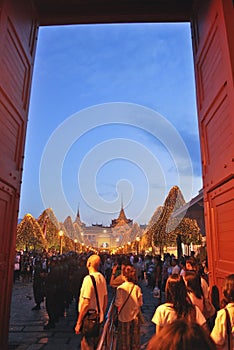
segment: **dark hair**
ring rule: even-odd
[[[173,304],[173,308],[176,312],[178,320],[180,318],[185,318],[191,321],[196,319],[196,311],[189,297],[188,296],[186,286],[182,276],[178,274],[172,274],[167,278],[165,293],[166,291],[166,302],[168,302]]]
[[[199,274],[197,272],[193,271],[187,271],[185,275],[186,287],[188,292],[192,292],[197,298],[202,299],[203,295],[203,291],[201,285],[201,278]]]
[[[129,265],[125,266],[123,271],[123,275],[126,277],[127,281],[135,283],[137,282],[136,269],[132,266]]]
[[[216,350],[216,346],[215,344],[207,332],[199,324],[186,322],[185,320],[177,320],[169,324],[165,325],[160,332],[153,336],[149,342],[146,350]]]
[[[225,278],[224,283],[223,290],[223,294],[227,302],[227,303],[234,302],[234,274],[230,274],[232,275],[229,275]]]
[[[186,263],[190,264],[193,270],[197,270],[197,262],[195,258],[194,257],[190,257],[186,259],[185,263],[188,264]]]

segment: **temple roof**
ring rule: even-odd
[[[117,219],[113,219],[111,225],[111,227],[121,226],[125,225],[132,224],[132,220],[127,218],[125,213],[124,210],[123,205],[120,211],[119,215]]]

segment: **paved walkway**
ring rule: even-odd
[[[80,349],[80,335],[76,335],[74,332],[74,327],[76,320],[76,316],[74,303],[66,310],[66,314],[59,321],[54,329],[48,330],[43,329],[44,324],[46,324],[48,320],[45,304],[41,304],[41,310],[35,311],[31,310],[34,305],[32,283],[27,283],[27,284],[17,281],[13,287],[11,311],[8,346],[8,350],[76,350]],[[147,343],[155,331],[155,327],[151,321],[152,316],[157,305],[157,299],[153,298],[152,292],[149,288],[142,285],[144,304],[142,309],[146,321],[141,327],[141,350],[146,349]]]

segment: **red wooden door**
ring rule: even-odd
[[[13,264],[15,253],[15,233],[18,216],[18,210],[23,162],[23,158],[26,128],[31,81],[37,33],[37,24],[35,15],[30,1],[24,0],[10,1],[2,1],[0,7],[0,126],[0,227],[0,339],[0,349],[5,349],[7,338],[11,296]]]
[[[221,287],[225,275],[234,272],[234,262],[233,258],[234,244],[234,226],[233,222],[234,204],[234,84],[234,6],[232,0],[220,0],[206,1],[200,0],[197,4],[192,25],[194,56],[197,92],[197,100],[202,158],[204,194],[206,233],[211,284],[215,284]]]

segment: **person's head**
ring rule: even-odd
[[[215,350],[216,347],[213,341],[207,333],[201,326],[196,323],[189,323],[184,320],[177,320],[172,323],[165,325],[161,331],[152,337],[147,346],[147,350]]]
[[[178,260],[175,258],[173,258],[171,262],[172,267],[173,266],[176,266],[178,264]]]
[[[166,283],[166,290],[165,288],[166,296],[166,301],[171,303],[173,304],[178,300],[185,300],[187,295],[187,292],[185,284],[183,279],[181,275],[177,274],[173,274],[169,276]]]
[[[123,274],[128,282],[132,282],[135,283],[137,282],[136,269],[132,266],[128,265],[124,267]]]
[[[162,262],[161,259],[161,255],[156,255],[155,258],[155,263],[161,263]]]
[[[199,274],[197,272],[193,271],[187,271],[184,277],[186,286],[188,292],[190,292],[194,293],[197,298],[201,299],[203,295],[203,293],[201,285],[201,278]]]
[[[92,255],[88,258],[87,263],[86,265],[90,272],[90,270],[95,270],[97,271],[101,262],[100,256],[99,256],[95,254]]]
[[[234,274],[231,274],[227,276],[224,281],[223,292],[224,297],[227,303],[234,302]]]
[[[166,302],[173,304],[173,308],[176,312],[178,318],[184,317],[185,318],[189,320],[194,320],[196,316],[195,308],[194,307],[191,302],[191,301],[188,296],[186,286],[184,280],[182,276],[178,274],[173,274],[168,277],[166,284],[165,292],[166,294]]]
[[[186,270],[192,271],[191,270],[197,271],[197,264],[196,260],[192,257],[191,257],[187,259],[186,260]]]

